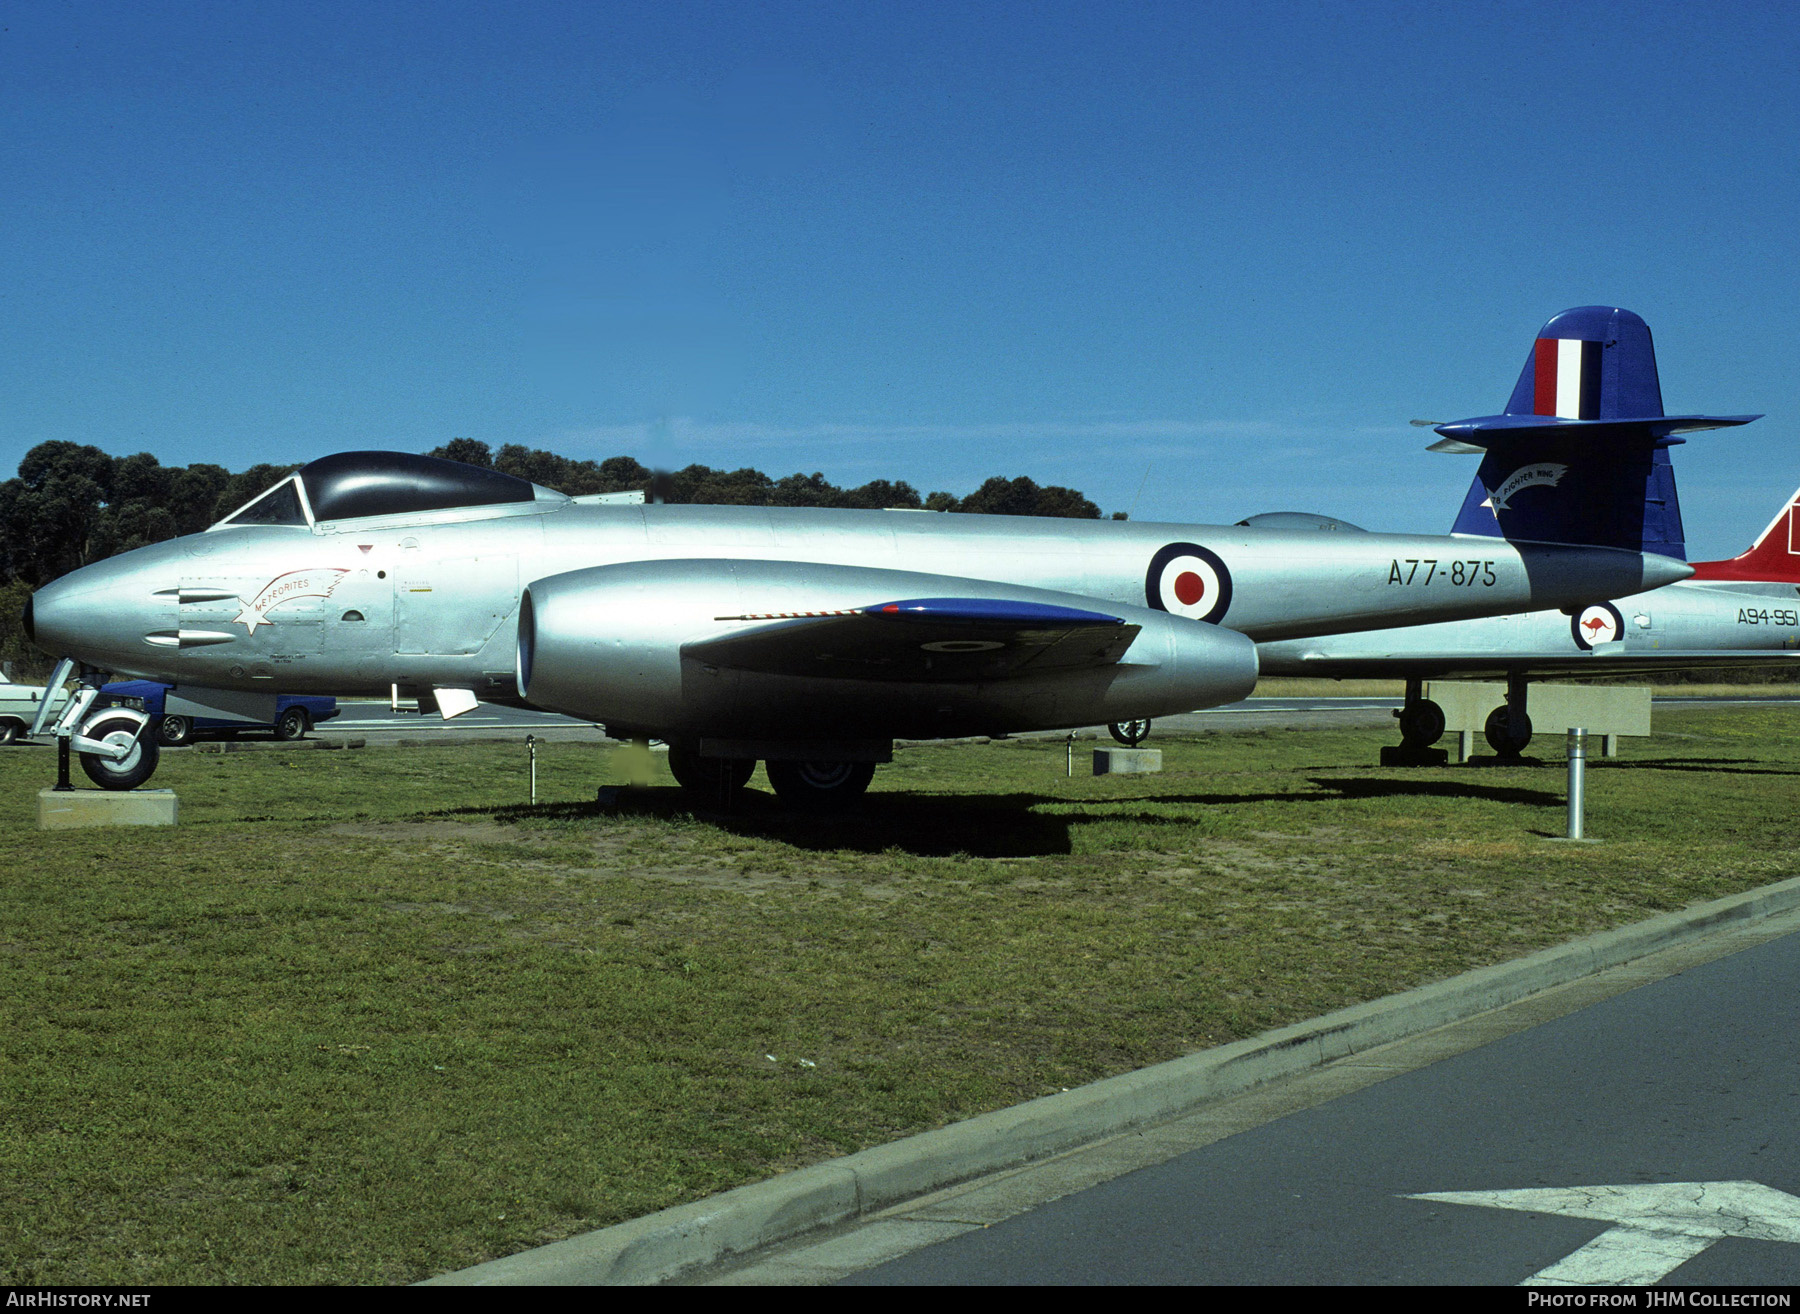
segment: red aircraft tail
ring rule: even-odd
[[[1784,506],[1748,551],[1730,560],[1695,563],[1694,580],[1708,580],[1790,583],[1800,585],[1800,490],[1784,502]]]

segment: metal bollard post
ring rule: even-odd
[[[1567,838],[1573,840],[1584,839],[1585,729],[1570,727],[1567,733],[1567,755],[1568,765]]]
[[[1067,740],[1067,776],[1072,779],[1073,773],[1073,743],[1075,736],[1075,731],[1070,731]]]
[[[536,736],[528,733],[527,740],[530,764],[530,799],[531,805],[536,806],[537,800]]]
[[[53,788],[55,792],[68,792],[73,790],[70,771],[71,765],[71,742],[70,735],[64,734],[57,737],[58,755],[58,782]]]

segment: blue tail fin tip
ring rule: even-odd
[[[1595,420],[1643,420],[1663,418],[1664,413],[1652,335],[1643,318],[1626,309],[1604,306],[1587,306],[1570,309],[1552,317],[1539,331],[1504,414]]]
[[[1586,306],[1556,314],[1540,330],[1504,413],[1437,427],[1446,440],[1436,450],[1483,451],[1482,465],[1461,506],[1452,533],[1623,548],[1686,559],[1685,542],[1669,447],[1684,440],[1675,434],[1745,424],[1758,416],[1666,416],[1650,330],[1638,315],[1618,307]]]

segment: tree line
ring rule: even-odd
[[[754,468],[725,471],[698,464],[660,475],[628,456],[618,456],[603,461],[575,460],[545,451],[507,444],[496,451],[475,439],[457,438],[426,453],[515,475],[575,497],[592,493],[639,491],[671,503],[869,509],[896,508],[950,512],[1097,519],[1101,509],[1077,490],[1055,485],[1041,486],[1029,478],[992,477],[965,498],[941,490],[923,495],[907,481],[876,480],[850,489],[834,485],[820,473],[796,473],[777,480]]]
[[[217,463],[165,466],[150,452],[116,458],[93,446],[51,440],[28,450],[15,477],[0,483],[0,660],[30,661],[18,618],[31,591],[76,568],[141,546],[205,530],[296,469],[299,465],[257,464],[235,474]],[[516,475],[571,496],[637,490],[670,503],[865,508],[899,507],[949,512],[1099,518],[1100,508],[1076,490],[1022,478],[991,477],[966,498],[939,491],[923,495],[907,481],[876,480],[853,488],[838,487],[817,473],[774,478],[751,467],[728,472],[697,464],[669,473],[656,473],[630,456],[583,461],[513,443],[497,448],[470,438],[456,438],[427,453]]]

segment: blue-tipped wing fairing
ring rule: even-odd
[[[980,598],[936,598],[883,603],[843,611],[795,616],[738,616],[718,619],[769,623],[725,637],[684,644],[682,655],[719,666],[768,674],[822,676],[842,679],[959,682],[1001,680],[1116,664],[1141,628],[1120,618],[1069,607]]]

